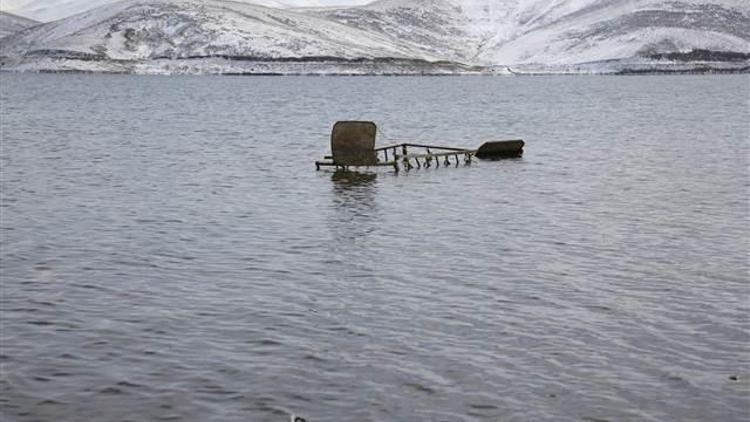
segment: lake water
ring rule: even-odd
[[[0,418],[4,421],[287,421],[293,412],[309,421],[746,421],[750,416],[750,355],[749,76],[504,77],[162,77],[1,74],[0,79],[2,272]],[[316,171],[313,162],[328,153],[332,122],[348,118],[378,121],[380,145],[406,139],[475,148],[485,139],[522,137],[527,143],[524,158],[394,173],[389,170],[348,174]]]

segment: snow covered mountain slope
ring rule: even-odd
[[[61,19],[105,5],[119,1],[117,0],[2,0],[0,10],[5,11],[42,22],[49,22]],[[307,7],[316,7],[329,6],[342,3],[337,0],[232,0],[239,2],[278,8]],[[356,0],[360,4],[367,3],[367,0]],[[348,0],[347,3],[354,3],[354,0]]]
[[[313,12],[334,20],[368,30],[378,30],[415,43],[427,43],[443,53],[443,57],[488,65],[528,63],[569,64],[625,58],[653,52],[686,51],[697,49],[750,52],[750,2],[743,0],[701,0],[685,1],[663,0],[381,0],[365,6]]]
[[[0,38],[16,33],[22,30],[39,24],[39,22],[9,13],[0,11]]]
[[[109,4],[115,3],[120,0],[30,0],[11,9],[13,13],[43,22],[49,22],[64,18]],[[239,2],[277,8],[286,8],[291,6],[283,1],[271,0],[233,0]]]
[[[211,0],[155,0],[147,1],[129,0],[100,7],[68,18],[43,25],[37,29],[12,37],[0,50],[3,56],[36,56],[53,54],[58,57],[82,57],[121,60],[139,60],[165,58],[179,59],[212,56],[225,56],[272,59],[316,57],[330,57],[342,59],[385,57],[431,59],[438,58],[414,49],[406,43],[394,42],[381,34],[365,31],[315,16],[288,10],[276,9],[234,2]]]
[[[582,0],[577,8],[572,8],[573,0],[554,3],[547,9],[521,8],[513,29],[492,34],[478,50],[477,55],[484,63],[530,63],[561,64],[600,61],[639,56],[665,52],[686,51],[697,49],[724,51],[750,52],[750,4],[743,1],[713,0],[699,1],[643,0]]]
[[[122,68],[124,62],[211,59],[211,69],[225,67],[214,59],[234,60],[231,71],[244,72],[255,65],[237,68],[236,61],[309,62],[338,62],[377,61],[390,69],[403,65],[420,73],[425,70],[418,62],[460,63],[454,69],[475,71],[478,65],[495,72],[501,65],[564,68],[582,66],[592,70],[591,63],[617,63],[620,70],[633,63],[640,69],[653,60],[663,66],[666,61],[697,62],[729,60],[746,69],[750,58],[750,2],[743,0],[381,0],[360,7],[283,9],[248,4],[256,0],[126,0],[112,3],[61,20],[38,26],[6,38],[0,47],[5,69],[41,69],[53,63],[56,70],[60,60],[96,61],[95,69],[107,69],[107,60],[115,71],[130,71],[131,67]],[[93,0],[45,0],[64,2],[89,2]],[[263,65],[264,72],[274,72],[274,66]],[[272,7],[279,0],[260,0]]]
[[[472,23],[453,0],[381,0],[361,7],[313,9],[309,9],[305,12],[312,14],[369,32],[382,34],[392,41],[404,41],[445,60],[464,62],[472,61],[473,51],[472,46],[477,42],[472,30]]]

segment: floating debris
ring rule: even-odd
[[[469,165],[474,158],[485,159],[494,159],[519,157],[523,154],[524,140],[506,140],[486,142],[476,149],[461,148],[411,143],[401,143],[375,148],[377,127],[373,121],[339,121],[334,124],[331,136],[331,155],[315,163],[317,171],[323,166],[335,167],[336,169],[347,170],[351,167],[373,167],[380,166],[393,167],[397,173],[402,168],[407,171],[416,168],[444,167],[457,166],[462,162]]]

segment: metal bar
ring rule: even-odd
[[[411,143],[401,143],[399,144],[393,144],[376,148],[375,147],[375,151],[379,151],[387,149],[403,147],[428,148],[438,149],[442,150],[463,152],[469,150],[466,148],[462,148],[441,146],[421,144]]]
[[[420,144],[408,143],[403,144],[410,147],[425,148],[429,148],[445,150],[454,151],[466,151],[469,149],[463,148],[449,147],[432,145]]]
[[[457,152],[447,152],[443,153],[419,154],[396,155],[398,159],[402,159],[409,158],[407,159],[418,158],[433,158],[451,156],[458,156]],[[463,150],[459,152],[465,155],[472,155],[477,151],[473,150]]]
[[[401,147],[405,144],[393,144],[385,146],[375,148],[375,151],[379,151],[387,149],[394,149],[400,147]]]
[[[340,167],[345,168],[345,166],[340,166],[342,165],[332,162],[324,162],[316,161],[315,163],[316,167]],[[367,166],[353,166],[356,167],[374,167],[389,166],[393,166],[397,163],[395,161],[392,161],[388,162],[382,162]]]

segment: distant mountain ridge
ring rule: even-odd
[[[377,63],[380,70],[388,62],[387,72],[450,73],[501,71],[504,66],[561,69],[591,69],[616,63],[618,69],[667,65],[682,69],[699,62],[699,66],[717,66],[714,62],[730,62],[718,66],[733,69],[747,68],[747,60],[719,60],[723,57],[746,57],[750,52],[750,3],[739,0],[670,1],[658,0],[380,0],[364,6],[337,8],[276,9],[276,0],[264,0],[266,6],[226,0],[126,0],[104,5],[68,18],[27,29],[8,37],[0,47],[5,70],[39,70],[148,71],[174,73],[177,60],[185,73],[277,73],[317,73],[322,70],[292,63],[348,63],[344,74]],[[694,50],[718,54],[691,54]],[[338,73],[330,65],[324,72]]]

